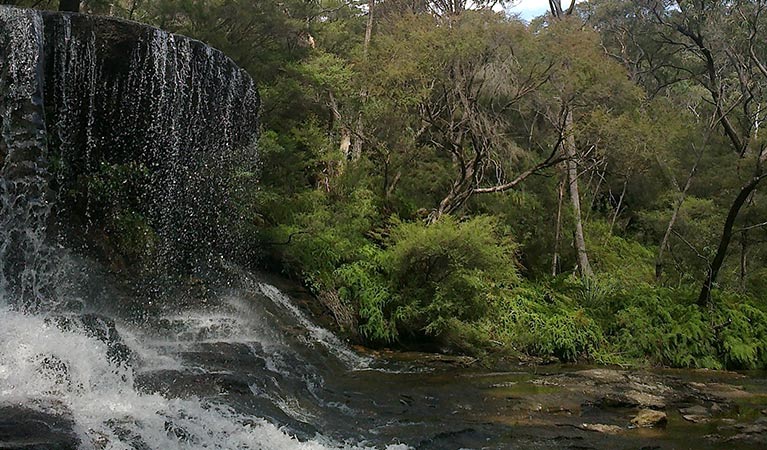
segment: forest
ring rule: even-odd
[[[471,355],[489,363],[505,358],[643,366],[745,369],[767,369],[767,94],[767,0],[637,0],[550,1],[547,14],[529,21],[504,11],[514,2],[447,0],[117,0],[80,2],[79,11],[136,20],[207,42],[227,54],[257,82],[262,102],[258,170],[243,169],[229,190],[240,211],[226,223],[240,244],[236,257],[246,265],[278,271],[302,282],[344,337],[368,347],[429,350]],[[152,231],[115,189],[140,179],[140,167],[110,165],[88,182],[105,190],[103,228],[114,237],[116,252],[136,264],[152,256]],[[20,0],[16,6],[59,9],[56,0]]]

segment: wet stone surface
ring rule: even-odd
[[[0,406],[0,448],[4,449],[45,450],[74,450],[78,448],[80,442],[72,430],[73,424],[66,416],[43,413],[25,407],[9,406]]]

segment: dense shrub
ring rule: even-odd
[[[461,223],[448,216],[430,226],[419,222],[409,223],[394,220],[390,225],[389,234],[381,249],[367,246],[360,251],[366,258],[342,266],[335,272],[343,285],[341,292],[346,301],[357,303],[362,321],[361,332],[370,339],[389,341],[403,334],[412,336],[427,335],[440,337],[453,327],[454,321],[473,322],[484,317],[490,306],[490,294],[518,281],[515,259],[515,247],[511,241],[499,235],[496,220],[481,216]]]
[[[315,293],[332,292],[357,320],[358,332],[368,344],[435,341],[450,349],[479,355],[498,348],[544,357],[554,356],[564,361],[589,360],[619,363],[718,368],[759,368],[767,366],[767,313],[754,297],[716,291],[712,308],[700,308],[696,303],[697,286],[684,283],[674,288],[656,284],[653,279],[655,250],[611,231],[608,223],[596,219],[587,224],[590,254],[597,274],[584,279],[573,274],[524,280],[519,276],[518,245],[509,239],[497,216],[477,216],[462,221],[448,216],[429,226],[418,220],[383,219],[374,192],[353,182],[329,192],[314,190],[285,197],[263,195],[262,200],[283,222],[261,236],[274,257],[290,273],[300,276]],[[749,279],[754,293],[762,289],[758,268]]]
[[[429,334],[438,335],[449,329],[450,319],[472,321],[482,318],[487,311],[490,304],[489,294],[495,290],[510,285],[518,280],[515,258],[515,247],[511,241],[499,235],[495,219],[484,215],[461,222],[447,216],[429,227],[421,223],[397,223],[391,232],[391,241],[384,257],[384,265],[389,281],[398,294],[398,300],[393,315],[409,329],[422,330]]]

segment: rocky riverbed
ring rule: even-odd
[[[674,370],[645,371],[555,366],[512,372],[487,372],[455,367],[455,361],[433,361],[425,367],[405,366],[400,362],[386,364],[403,372],[371,370],[342,373],[327,379],[321,389],[326,405],[334,405],[326,410],[322,432],[339,442],[345,437],[347,448],[360,446],[381,448],[401,443],[416,449],[725,449],[754,449],[767,447],[767,380],[760,374]],[[41,412],[26,406],[7,406],[0,410],[0,448],[27,449],[75,449],[80,444],[66,411],[55,414]],[[165,371],[145,374],[140,383],[147,393],[163,391],[166,396],[188,395],[190,390],[201,396],[221,399],[246,410],[255,393],[249,388],[245,374],[217,371]],[[247,363],[241,345],[217,345],[188,356],[212,367],[217,362]],[[311,424],[313,412],[307,409],[303,398],[295,400],[293,412],[306,411],[305,417],[286,418],[293,433],[308,438],[320,431]],[[136,448],[154,448],[135,440]],[[169,424],[167,434],[179,432]],[[260,371],[251,363],[247,370]]]

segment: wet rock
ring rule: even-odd
[[[73,431],[74,423],[67,417],[44,413],[21,407],[6,406],[0,408],[0,448],[5,449],[46,450],[76,450],[79,446],[79,440]]]
[[[124,425],[127,425],[117,420],[108,420],[106,423],[111,429],[115,435],[119,438],[121,442],[129,443],[130,447],[135,450],[152,450],[152,447],[139,435]]]
[[[639,428],[664,428],[668,422],[667,416],[665,412],[648,409],[640,410],[640,411],[631,421],[632,425]]]
[[[746,391],[740,386],[730,385],[722,383],[707,383],[691,382],[687,384],[692,390],[696,391],[701,397],[715,401],[725,401],[737,399],[747,398],[752,395]]]
[[[666,401],[663,397],[649,393],[631,390],[624,392],[608,392],[601,398],[600,403],[605,406],[612,407],[634,407],[658,409],[665,409],[666,405]]]
[[[37,356],[39,363],[38,372],[54,382],[55,384],[63,386],[69,386],[71,383],[71,379],[69,371],[69,367],[66,362],[54,355],[46,355],[42,354]]]
[[[127,345],[125,345],[118,331],[114,320],[106,317],[94,314],[84,314],[81,319],[84,328],[94,337],[107,344],[108,348],[107,355],[110,360],[117,363],[127,364],[131,364],[135,363],[136,357]]]
[[[589,369],[575,372],[575,375],[599,382],[604,383],[620,383],[626,381],[626,372],[609,369]]]
[[[577,427],[583,430],[597,432],[605,434],[617,434],[625,430],[621,427],[616,425],[600,424],[589,424],[585,423]]]
[[[683,419],[689,422],[696,423],[705,423],[709,421],[710,419],[709,417],[700,415],[682,415]]]
[[[547,356],[543,357],[527,355],[518,355],[517,357],[519,366],[544,366],[549,365],[560,364],[561,360],[554,356]]]
[[[740,430],[741,433],[746,434],[767,434],[767,418],[760,417],[752,423],[746,424],[736,424],[733,428]]]
[[[47,321],[63,331],[68,331],[72,332],[83,331],[90,336],[101,341],[107,345],[107,355],[110,360],[117,364],[126,364],[133,365],[137,358],[128,346],[124,344],[122,338],[117,330],[115,321],[110,318],[96,314],[89,313],[85,314],[72,316],[66,315],[52,317]]]
[[[709,421],[711,415],[711,411],[707,408],[701,405],[694,405],[694,406],[678,409],[683,418],[688,421],[694,423],[704,423]]]

